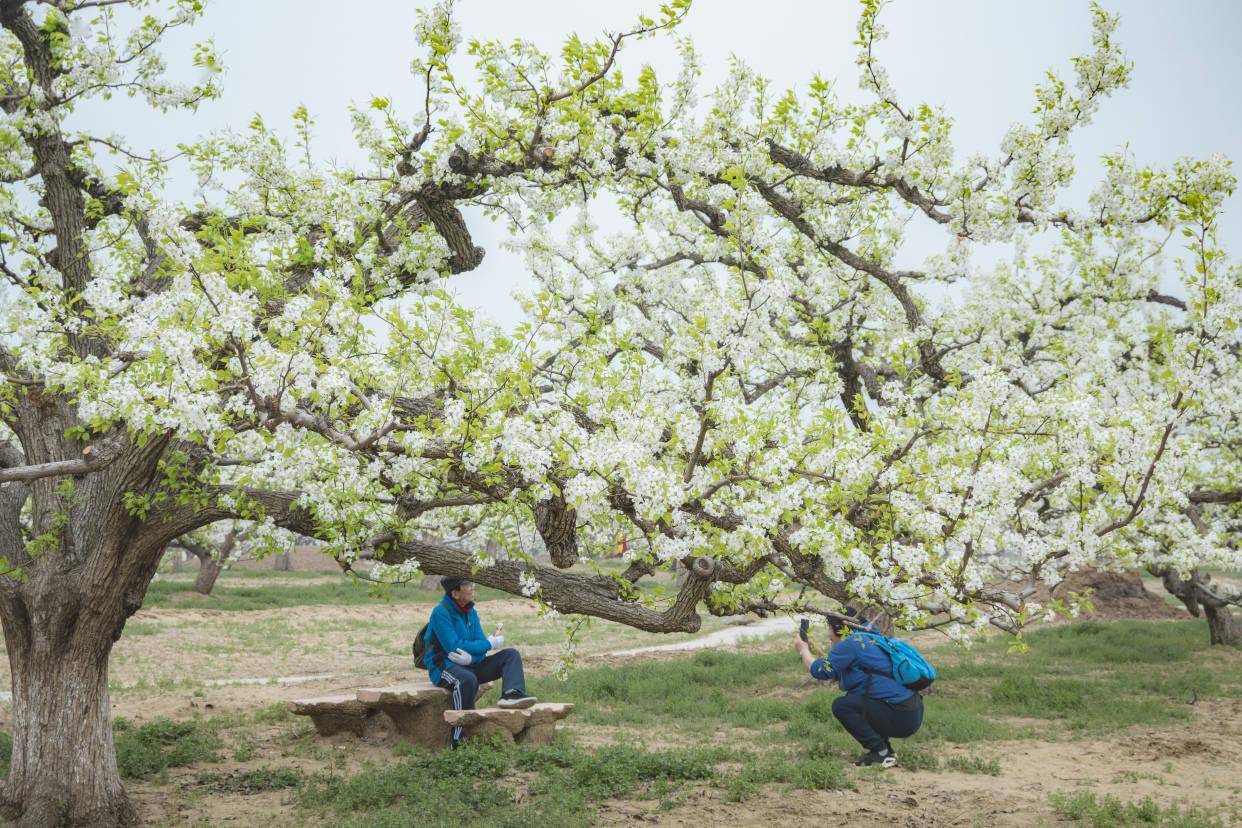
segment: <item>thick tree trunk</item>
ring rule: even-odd
[[[215,583],[222,569],[222,565],[212,558],[201,558],[200,567],[193,585],[195,591],[203,595],[210,595]]]
[[[26,613],[23,602],[5,601],[1,612],[12,677],[12,752],[11,767],[0,811],[17,826],[121,826],[136,823],[136,813],[121,784],[112,740],[108,686],[108,660],[113,642],[107,623],[89,623],[92,613],[78,608]]]
[[[1228,606],[1213,607],[1204,602],[1203,609],[1208,625],[1211,644],[1216,645],[1242,646],[1242,624],[1232,614]]]

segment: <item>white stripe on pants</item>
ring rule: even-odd
[[[441,677],[442,682],[446,680],[451,684],[451,693],[453,706],[455,710],[463,710],[461,685],[460,681],[447,670],[443,670]],[[462,738],[463,728],[461,725],[455,725],[452,729],[451,740],[455,746]]]

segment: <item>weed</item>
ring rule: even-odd
[[[916,746],[904,745],[896,750],[898,757],[898,766],[907,770],[923,770],[932,771],[939,770],[940,763],[936,756],[928,749]]]
[[[957,756],[946,759],[945,766],[949,769],[964,773],[975,774],[983,774],[995,776],[999,776],[1001,772],[1000,762],[995,759],[985,759],[974,756]]]
[[[217,791],[246,794],[297,787],[305,781],[305,776],[300,769],[289,767],[265,767],[258,769],[228,773],[204,772],[198,776],[197,783]]]
[[[163,776],[168,768],[186,766],[196,762],[216,760],[219,742],[215,727],[197,719],[178,721],[160,719],[135,727],[126,719],[118,718],[113,726],[118,767],[122,776],[131,779],[147,779]]]
[[[275,724],[292,720],[293,716],[286,703],[282,702],[275,702],[261,709],[254,714],[253,719],[256,724]]]
[[[1092,828],[1127,828],[1138,825],[1162,826],[1162,828],[1220,828],[1225,824],[1220,817],[1206,810],[1193,806],[1183,810],[1176,805],[1162,809],[1157,802],[1149,797],[1138,803],[1124,803],[1112,796],[1097,797],[1094,793],[1080,792],[1073,794],[1052,794],[1051,801],[1055,812],[1061,817]]]

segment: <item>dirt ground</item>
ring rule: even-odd
[[[1168,728],[1132,728],[1110,738],[1068,741],[1058,739],[984,743],[943,749],[941,763],[955,755],[999,760],[1001,775],[897,769],[859,774],[857,791],[765,790],[743,802],[728,802],[722,789],[693,785],[678,795],[672,807],[652,801],[613,800],[598,804],[598,819],[604,825],[645,824],[691,828],[720,825],[765,827],[788,818],[799,824],[831,824],[840,819],[861,826],[1025,826],[1056,823],[1048,795],[1086,791],[1134,802],[1150,796],[1163,804],[1188,803],[1242,813],[1242,699],[1197,702],[1192,722]],[[321,739],[302,722],[245,727],[254,755],[246,762],[229,761],[174,770],[165,784],[142,783],[129,786],[148,823],[166,825],[195,823],[287,826],[307,824],[305,815],[296,813],[293,792],[205,792],[200,779],[204,771],[227,775],[277,764],[294,764],[306,773],[330,770],[350,772],[392,761],[392,748],[362,744],[351,738]],[[326,693],[347,688],[327,681],[294,687],[271,686],[215,688],[202,697],[178,694],[116,702],[113,713],[139,720],[157,717],[241,715],[298,696]],[[564,732],[581,745],[633,741],[638,734],[621,728],[575,726],[571,717]],[[643,744],[653,750],[677,747],[677,740],[644,731]],[[723,729],[716,743],[746,745],[747,732]],[[372,676],[385,682],[413,676]]]
[[[995,742],[968,752],[999,760],[1002,774],[993,776],[946,771],[881,770],[863,775],[857,791],[766,791],[743,803],[726,802],[718,790],[703,787],[690,792],[681,806],[662,814],[650,814],[650,803],[608,802],[601,808],[601,823],[617,825],[640,821],[654,825],[699,828],[705,825],[769,826],[783,815],[796,821],[814,815],[815,824],[834,824],[839,820],[862,826],[907,826],[911,828],[948,828],[952,826],[1030,826],[1057,822],[1049,804],[1049,794],[1088,791],[1133,803],[1149,796],[1165,805],[1178,802],[1237,810],[1242,804],[1242,699],[1200,704],[1193,724],[1176,728],[1132,729],[1115,738],[1083,742],[1037,741]]]

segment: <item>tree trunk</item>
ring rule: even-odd
[[[1242,646],[1242,623],[1235,619],[1227,605],[1217,607],[1204,603],[1203,608],[1209,628],[1210,641],[1211,645],[1219,645]]]
[[[1167,591],[1183,602],[1189,612],[1197,618],[1202,611],[1208,624],[1210,643],[1214,645],[1242,646],[1242,623],[1233,617],[1229,605],[1212,594],[1205,584],[1211,576],[1204,577],[1196,569],[1189,580],[1180,579],[1172,570],[1148,570],[1160,576]]]
[[[22,601],[4,601],[1,613],[12,677],[12,760],[0,812],[17,826],[36,828],[58,825],[121,826],[136,823],[136,813],[121,784],[113,745],[108,687],[108,660],[113,641],[107,626],[85,608],[65,606],[75,602],[66,595],[66,601],[50,612],[39,607],[31,617]]]
[[[211,558],[201,558],[200,567],[193,585],[195,591],[203,595],[210,595],[216,581],[223,567],[220,563]]]

